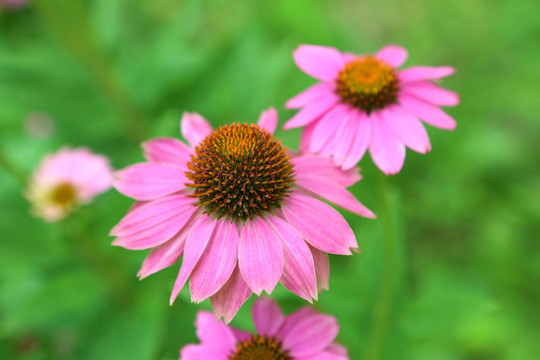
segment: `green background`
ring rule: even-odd
[[[295,113],[282,109],[285,101],[314,82],[293,64],[291,53],[301,43],[328,45],[350,52],[370,53],[391,42],[405,46],[411,53],[406,65],[453,65],[458,73],[444,80],[442,85],[459,93],[463,103],[447,110],[459,123],[455,132],[428,128],[434,150],[425,156],[409,151],[401,174],[385,179],[366,156],[360,163],[365,178],[352,189],[359,199],[379,215],[376,221],[345,214],[356,234],[363,254],[349,257],[331,256],[331,291],[322,293],[316,307],[337,317],[342,327],[338,340],[349,348],[351,359],[475,360],[540,358],[540,284],[540,172],[539,141],[540,25],[540,2],[535,0],[453,1],[247,0],[225,1],[169,0],[36,0],[28,9],[0,12],[0,148],[12,168],[0,167],[0,359],[160,359],[178,359],[178,348],[195,340],[193,323],[196,311],[210,306],[208,302],[192,305],[185,290],[172,308],[167,304],[178,264],[139,282],[135,276],[146,253],[112,247],[108,232],[133,202],[112,189],[64,221],[50,224],[29,215],[29,205],[23,197],[26,178],[44,154],[66,145],[88,147],[109,157],[116,169],[141,160],[140,140],[158,136],[179,136],[179,119],[183,111],[198,111],[215,125],[232,122],[254,122],[261,110],[275,105],[280,114],[280,125]],[[273,295],[289,313],[306,303],[279,287]],[[53,120],[54,130],[47,136],[38,136],[28,129],[45,116]],[[251,330],[251,300],[242,308],[232,324]],[[299,130],[276,132],[290,148],[297,148]]]

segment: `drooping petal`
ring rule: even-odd
[[[174,264],[180,257],[182,255],[186,239],[187,239],[188,231],[184,231],[179,234],[165,243],[153,249],[145,259],[137,275],[141,280],[146,277],[161,270]]]
[[[219,352],[219,351],[211,346],[207,346],[190,344],[183,347],[180,352],[180,360],[228,360],[228,354]]]
[[[456,126],[456,121],[442,110],[434,105],[425,102],[412,96],[405,94],[400,94],[399,99],[400,104],[408,111],[430,125],[440,128],[450,130],[454,130]]]
[[[325,352],[328,352],[334,354],[343,356],[347,356],[348,352],[346,348],[342,345],[335,343],[331,343],[325,350]]]
[[[284,257],[284,269],[280,282],[288,289],[299,296],[310,302],[314,299],[317,299],[317,289],[314,260],[308,246],[297,231],[288,223],[280,218],[270,215],[266,217],[268,222],[281,239],[281,241]]]
[[[317,248],[328,253],[344,255],[351,255],[350,247],[357,248],[355,235],[346,221],[335,209],[321,201],[294,191],[284,202],[282,209],[284,215],[286,219],[302,236],[308,243]]]
[[[334,94],[330,94],[326,97],[322,98],[316,102],[311,103],[307,105],[298,112],[289,120],[284,124],[283,128],[287,130],[290,129],[307,125],[319,118],[339,102],[339,98]]]
[[[402,91],[410,95],[412,95],[422,100],[430,103],[434,105],[445,106],[455,106],[459,104],[459,98],[458,94],[452,91],[442,88],[439,86],[430,82],[419,82],[407,84],[403,87]]]
[[[319,353],[310,356],[302,357],[298,357],[294,359],[296,360],[349,360],[349,357],[346,355],[340,355],[326,350]]]
[[[144,142],[142,145],[146,159],[151,162],[163,162],[178,165],[184,167],[186,163],[190,161],[191,151],[187,145],[177,139],[163,137],[165,138],[157,138]]]
[[[172,217],[165,221],[158,224],[135,233],[124,235],[116,238],[112,244],[116,246],[120,246],[132,250],[139,250],[151,248],[158,246],[166,242],[181,231],[184,226],[190,219],[196,210],[196,208],[192,206],[187,206],[181,209],[183,210]]]
[[[182,265],[174,285],[170,300],[171,305],[183,287],[185,283],[195,267],[201,256],[205,250],[215,228],[217,221],[211,216],[204,214],[196,218],[192,226],[185,245]]]
[[[352,148],[355,135],[353,128],[355,126],[354,122],[357,120],[351,116],[352,111],[350,111],[346,117],[342,119],[338,130],[335,136],[335,142],[334,161],[337,166],[343,164],[348,155]]]
[[[238,255],[239,234],[236,225],[228,219],[223,219],[218,221],[216,229],[210,241],[192,273],[190,279],[190,289],[192,301],[199,302],[214,294],[227,282],[236,266]]]
[[[317,291],[321,292],[323,290],[329,290],[330,267],[328,254],[315,248],[309,244],[309,248],[312,254],[314,262],[316,274],[317,282]]]
[[[404,163],[405,155],[405,147],[391,131],[383,121],[379,117],[376,112],[370,114],[370,118],[372,129],[372,135],[369,147],[371,156],[374,162],[385,174],[389,175],[398,173],[401,169]]]
[[[279,238],[264,219],[260,218],[256,218],[246,221],[241,232],[239,251],[239,267],[243,278],[254,293],[259,296],[264,289],[269,294],[273,291],[283,272],[284,263],[283,252]]]
[[[291,314],[286,317],[277,333],[276,332],[276,337],[281,343],[285,339],[293,328],[301,321],[310,317],[318,315],[317,311],[316,311],[311,307],[302,307],[302,308]]]
[[[278,304],[269,298],[259,298],[254,303],[252,311],[253,321],[258,334],[263,336],[267,336],[271,337],[274,336],[282,324],[285,318]]]
[[[164,163],[139,163],[128,167],[115,173],[116,177],[114,183],[114,187],[121,193],[137,200],[153,200],[168,195],[185,188],[185,184],[188,180],[185,175],[185,169]]]
[[[229,323],[234,317],[240,308],[244,303],[251,296],[252,292],[243,279],[237,266],[229,279],[221,289],[211,297],[211,305],[216,318],[220,318],[223,317],[226,323]]]
[[[295,183],[297,187],[303,189],[347,210],[368,218],[375,218],[375,214],[357,200],[355,196],[339,184],[330,179],[314,175],[308,176],[304,174],[297,174]]]
[[[229,327],[216,319],[212,313],[205,311],[199,311],[197,315],[195,323],[197,336],[203,345],[207,345],[213,347],[220,353],[229,354],[235,349],[236,343],[236,337]]]
[[[381,120],[385,122],[387,126],[399,140],[400,140],[408,147],[420,153],[425,153],[431,149],[431,146],[428,134],[420,120],[398,106],[394,105],[380,111]]]
[[[336,78],[338,73],[345,65],[342,55],[337,49],[331,47],[312,45],[300,45],[294,52],[293,56],[295,62],[299,68],[307,74],[317,79],[325,81],[332,81]]]
[[[196,147],[206,136],[212,132],[212,127],[210,123],[204,117],[197,113],[184,112],[180,123],[181,131],[182,135],[188,142],[192,148]]]
[[[354,138],[352,146],[349,151],[348,154],[341,164],[342,168],[346,170],[350,169],[356,165],[363,157],[369,145],[371,137],[371,124],[364,112],[354,111],[351,114],[352,125],[350,131],[354,133]]]
[[[332,343],[339,331],[339,326],[335,318],[328,315],[318,314],[302,320],[296,324],[285,338],[283,342],[283,347],[290,350],[290,355],[296,358],[311,356],[322,351]]]
[[[437,79],[448,76],[454,73],[455,69],[449,66],[434,67],[422,66],[417,66],[409,68],[403,70],[398,73],[398,77],[400,81],[405,83]]]
[[[273,134],[277,126],[278,120],[278,116],[277,112],[275,108],[272,107],[262,112],[256,124],[270,133]]]
[[[188,207],[194,207],[194,200],[183,194],[179,195],[173,195],[144,203],[136,203],[138,205],[131,208],[130,210],[110,232],[110,236],[121,236],[130,235],[158,225],[183,212]]]
[[[328,111],[316,124],[310,142],[310,152],[315,153],[319,152],[322,148],[329,140],[334,137],[342,122],[349,116],[350,110],[347,105],[339,104]]]
[[[326,177],[333,180],[343,186],[350,186],[354,184],[362,178],[357,167],[346,171],[339,169],[330,158],[312,155],[305,155],[303,156],[293,157],[291,160],[295,167],[295,172],[298,174],[314,175]]]
[[[383,61],[393,67],[400,67],[406,60],[408,56],[408,53],[406,49],[400,46],[394,45],[387,45],[380,50],[376,55],[378,59]]]
[[[312,136],[316,123],[317,122],[311,122],[311,123],[305,126],[302,130],[301,138],[300,140],[299,149],[300,153],[305,154],[311,153],[309,149]]]
[[[316,83],[304,91],[287,101],[285,105],[285,109],[296,109],[301,108],[324,97],[334,93],[336,86],[334,83]]]

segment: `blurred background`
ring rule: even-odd
[[[535,0],[455,1],[247,0],[41,0],[14,8],[0,0],[0,137],[0,339],[0,359],[119,359],[177,360],[179,347],[196,340],[193,324],[196,312],[210,304],[191,305],[186,289],[172,308],[168,303],[178,264],[139,282],[135,276],[147,251],[134,252],[112,246],[108,232],[133,203],[112,189],[65,220],[51,224],[30,215],[29,206],[23,195],[28,176],[44,155],[65,145],[86,146],[109,157],[117,169],[142,159],[139,141],[158,136],[179,136],[179,119],[183,111],[198,111],[215,125],[232,122],[254,122],[263,108],[277,107],[281,124],[295,113],[282,109],[285,101],[314,82],[294,66],[291,53],[301,43],[335,46],[344,51],[371,54],[387,43],[403,44],[411,53],[406,65],[453,65],[459,70],[442,85],[460,93],[462,104],[446,110],[459,122],[455,133],[428,128],[434,150],[425,156],[408,151],[404,171],[385,180],[367,156],[360,162],[365,178],[352,189],[361,201],[380,215],[375,221],[344,214],[354,229],[363,253],[348,257],[331,256],[331,291],[321,294],[316,307],[337,317],[342,327],[338,340],[349,348],[351,359],[475,360],[540,358],[540,238],[540,195],[539,116],[540,1]],[[289,313],[306,303],[279,287],[273,295]],[[251,330],[251,300],[243,307],[231,325]],[[300,131],[276,132],[290,148],[296,148]]]

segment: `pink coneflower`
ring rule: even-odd
[[[154,139],[143,144],[147,162],[136,164],[117,172],[114,186],[122,193],[139,201],[111,231],[111,235],[117,237],[112,244],[135,250],[153,248],[143,264],[138,276],[143,278],[173,264],[183,255],[183,260],[171,297],[172,303],[188,279],[192,301],[199,302],[209,297],[215,313],[229,322],[252,293],[271,292],[278,282],[305,299],[317,298],[317,290],[328,287],[328,253],[346,255],[358,247],[355,236],[344,218],[333,208],[317,198],[321,198],[362,216],[373,217],[372,213],[344,188],[360,180],[357,169],[342,172],[329,159],[312,156],[291,157],[284,146],[272,135],[277,124],[277,112],[271,109],[261,114],[257,125],[235,124],[223,126],[216,130],[200,115],[185,113],[181,121],[181,131],[190,146],[172,138]]]
[[[95,196],[109,189],[112,184],[112,170],[106,157],[94,154],[86,148],[63,148],[56,153],[45,157],[32,176],[26,195],[33,205],[32,212],[48,221],[55,221],[63,218],[79,205],[91,202]]]
[[[270,299],[260,298],[255,301],[253,308],[253,319],[256,330],[255,334],[236,329],[217,321],[211,313],[203,311],[199,312],[195,323],[197,334],[201,344],[197,345],[193,344],[187,345],[180,350],[180,360],[348,360],[347,349],[340,345],[333,342],[339,331],[339,325],[334,317],[318,313],[310,307],[303,308],[288,316],[284,316],[278,305]]]
[[[395,174],[401,170],[405,157],[405,147],[421,153],[429,151],[431,147],[428,135],[420,120],[439,128],[453,130],[456,125],[455,120],[441,110],[438,106],[456,106],[459,102],[457,94],[436,85],[431,81],[453,74],[454,68],[446,66],[440,67],[420,66],[397,70],[407,59],[407,51],[402,47],[391,45],[384,47],[376,55],[357,55],[339,52],[336,48],[301,44],[294,53],[294,59],[298,67],[307,74],[321,81],[288,101],[286,107],[290,109],[302,109],[284,125],[286,129],[305,126],[302,137],[303,150],[327,156],[332,155],[335,163],[345,169],[349,169],[359,162],[368,148],[374,162],[385,174]]]

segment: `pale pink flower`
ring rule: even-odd
[[[262,113],[257,125],[226,124],[215,131],[201,115],[185,113],[181,121],[181,132],[190,145],[173,138],[157,138],[142,144],[147,162],[136,164],[117,172],[114,185],[118,191],[139,201],[111,231],[115,245],[134,250],[153,248],[138,273],[141,279],[173,264],[183,255],[183,261],[170,299],[172,303],[188,279],[192,302],[200,302],[209,297],[215,314],[229,322],[251,294],[271,293],[278,282],[308,301],[317,297],[317,290],[328,287],[329,270],[327,253],[347,255],[358,246],[354,234],[341,214],[316,197],[321,198],[362,216],[375,216],[344,188],[360,180],[357,169],[343,171],[334,166],[331,160],[311,155],[291,157],[279,140],[272,136],[277,124],[277,111],[271,109]]]
[[[375,164],[386,174],[394,174],[400,171],[404,163],[406,146],[419,153],[425,153],[431,149],[429,138],[421,120],[435,127],[452,130],[456,127],[455,120],[441,110],[438,106],[455,106],[460,102],[457,94],[436,85],[433,80],[454,74],[454,68],[448,66],[438,67],[417,66],[401,70],[397,69],[406,61],[408,54],[404,48],[393,45],[386,46],[374,55],[357,55],[339,52],[336,48],[311,45],[300,45],[294,53],[294,59],[298,67],[307,74],[321,81],[288,101],[285,106],[290,109],[302,109],[285,124],[284,128],[288,129],[305,126],[302,136],[301,150],[333,157],[334,163],[348,170],[358,163],[368,149]]]
[[[288,316],[284,316],[277,303],[267,298],[259,298],[254,303],[252,315],[256,330],[255,334],[233,328],[217,321],[211,313],[202,311],[197,314],[195,325],[200,344],[190,344],[183,347],[180,351],[180,360],[349,360],[348,353],[346,348],[334,342],[339,330],[339,326],[336,319],[332,316],[318,313],[310,307],[305,307]]]
[[[57,153],[46,156],[35,171],[32,177],[26,194],[32,205],[32,212],[48,221],[55,221],[63,218],[79,205],[86,204],[92,201],[95,196],[108,190],[112,184],[112,170],[106,157],[95,154],[85,148],[62,148]]]

